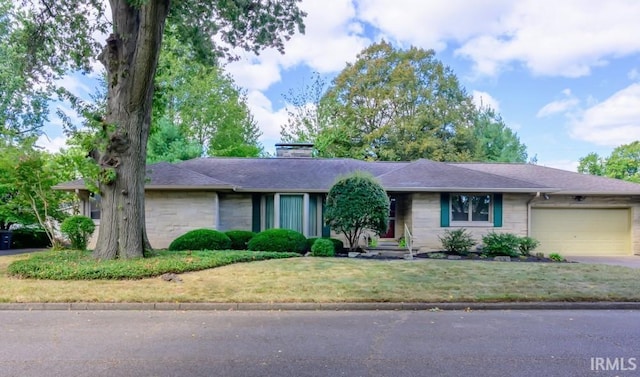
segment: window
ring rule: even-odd
[[[492,203],[492,196],[488,194],[451,194],[451,218],[453,222],[490,222],[490,215]]]
[[[458,226],[476,226],[499,227],[503,226],[503,193],[441,193],[440,203],[441,205],[441,227]]]
[[[101,211],[100,206],[101,208],[101,197],[100,195],[91,193],[89,198],[90,210],[90,218],[94,220],[98,220],[100,219]]]
[[[299,232],[308,237],[316,237],[322,234],[322,196],[314,194],[280,194],[271,194],[263,195],[260,201],[260,220],[258,224],[260,227],[258,231],[273,228],[278,228],[291,229]]]

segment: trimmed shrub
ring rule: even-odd
[[[51,243],[45,231],[41,228],[24,227],[12,230],[11,241],[11,248],[15,249],[28,248],[46,248],[51,247]]]
[[[316,239],[311,248],[311,256],[318,257],[335,257],[334,243],[329,239],[323,238],[319,238],[321,239]]]
[[[308,238],[307,241],[307,246],[305,250],[307,252],[311,251],[312,247],[316,240],[321,239],[325,239],[331,241],[334,247],[334,251],[337,253],[341,253],[344,249],[344,245],[343,241],[340,240],[335,238],[328,238],[325,237],[321,238]]]
[[[565,261],[565,258],[563,257],[558,253],[552,253],[549,255],[549,259],[556,262],[561,262]]]
[[[304,235],[296,231],[287,229],[269,229],[255,235],[248,243],[248,249],[255,251],[297,252],[296,253],[304,254],[306,249],[307,241]]]
[[[170,244],[169,249],[174,251],[183,250],[228,250],[231,246],[231,240],[227,235],[219,231],[211,229],[205,229],[203,228],[190,231],[178,237]]]
[[[233,250],[248,250],[248,243],[256,234],[255,232],[242,230],[231,230],[224,233],[231,239],[231,244],[230,248]]]
[[[442,236],[438,236],[442,244],[443,249],[449,254],[462,255],[467,255],[469,251],[476,243],[471,234],[467,233],[466,229],[461,228],[454,230],[445,230],[444,235]]]
[[[379,182],[370,173],[357,171],[347,176],[339,178],[329,191],[326,201],[325,212],[325,220],[327,225],[336,232],[343,234],[349,245],[350,251],[355,251],[358,247],[358,242],[363,234],[369,233],[382,235],[386,232],[388,227],[390,202],[386,192]]]
[[[483,247],[483,253],[490,257],[499,256],[503,256],[518,257],[520,254],[519,250],[520,242],[520,237],[510,233],[490,233],[482,237]]]
[[[521,237],[520,240],[519,249],[520,253],[524,256],[530,256],[532,251],[538,246],[539,246],[539,241],[533,238],[529,237]]]
[[[85,250],[89,239],[95,230],[95,225],[92,219],[85,216],[78,215],[74,216],[70,216],[63,221],[59,230],[70,240],[72,249]]]

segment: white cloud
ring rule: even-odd
[[[553,101],[545,105],[537,112],[536,117],[541,118],[546,117],[560,113],[565,113],[565,115],[569,115],[567,113],[576,109],[580,102],[577,98],[573,96],[571,90],[568,88],[562,90],[562,94],[566,97],[561,99]]]
[[[554,101],[549,103],[544,106],[537,112],[536,116],[539,118],[550,116],[559,113],[564,113],[575,108],[579,104],[579,100],[575,98],[568,98]]]
[[[640,2],[631,0],[592,1],[576,0],[553,1],[549,0],[524,0],[513,3],[513,7],[509,9],[501,8],[504,13],[494,15],[500,19],[498,26],[491,32],[480,32],[463,42],[461,47],[455,51],[457,55],[471,59],[477,73],[488,75],[496,75],[503,69],[514,64],[522,64],[535,75],[577,77],[588,75],[594,67],[606,65],[609,59],[640,53],[640,26],[636,16],[640,13]]]
[[[547,161],[538,161],[538,164],[542,166],[550,167],[554,168],[568,171],[577,172],[577,170],[579,163],[578,161],[566,160],[551,160]]]
[[[478,109],[483,108],[491,108],[499,113],[500,110],[499,101],[486,92],[474,90],[472,92],[473,101],[475,105]]]
[[[627,75],[629,79],[634,81],[640,79],[640,71],[637,70],[639,69],[634,68],[633,69],[629,71]]]
[[[285,43],[285,55],[273,50],[263,51],[258,57],[251,54],[245,54],[244,58],[227,65],[227,71],[232,74],[238,85],[248,89],[265,90],[281,79],[280,71],[304,64],[314,71],[325,73],[337,72],[343,68],[347,61],[353,61],[358,53],[372,42],[363,36],[364,26],[355,19],[355,8],[350,0],[333,0],[328,7],[326,2],[315,0],[306,0],[301,3],[300,8],[309,13],[305,21],[305,35],[297,34]]]
[[[41,135],[36,142],[36,145],[42,148],[51,153],[55,153],[60,151],[61,149],[66,147],[66,143],[67,139],[65,136],[60,136],[52,138],[52,139],[45,135]]]
[[[394,0],[392,4],[387,0],[359,0],[357,7],[359,18],[380,29],[381,34],[400,44],[410,44],[430,49],[441,50],[446,49],[448,41],[462,41],[479,34],[490,33],[499,31],[499,19],[495,16],[503,13],[509,9],[511,1],[507,0],[487,0],[480,2],[472,2],[464,0],[434,1]]]
[[[577,119],[570,124],[570,135],[576,139],[588,141],[598,145],[609,146],[616,146],[637,140],[640,133],[640,83],[635,83],[619,91],[604,101],[593,106],[584,111]]]
[[[260,140],[267,149],[274,143],[280,139],[280,129],[281,125],[285,124],[287,119],[287,114],[285,109],[274,111],[271,101],[260,91],[255,90],[249,92],[247,95],[247,103],[259,126],[262,133]]]

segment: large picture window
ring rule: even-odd
[[[489,223],[493,221],[492,215],[493,203],[493,196],[490,194],[451,194],[450,208],[451,220],[454,223],[458,222],[475,223]]]
[[[291,229],[299,232],[303,234],[307,237],[319,237],[322,233],[322,196],[317,194],[301,194],[278,193],[264,195],[261,200],[262,214],[260,224],[262,230],[273,228],[278,228]]]

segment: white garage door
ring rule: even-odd
[[[563,208],[533,208],[532,212],[531,231],[532,237],[540,241],[540,245],[535,251],[547,254],[556,252],[564,256],[575,256],[579,255],[592,256],[631,255],[631,234],[630,209],[585,209]]]

